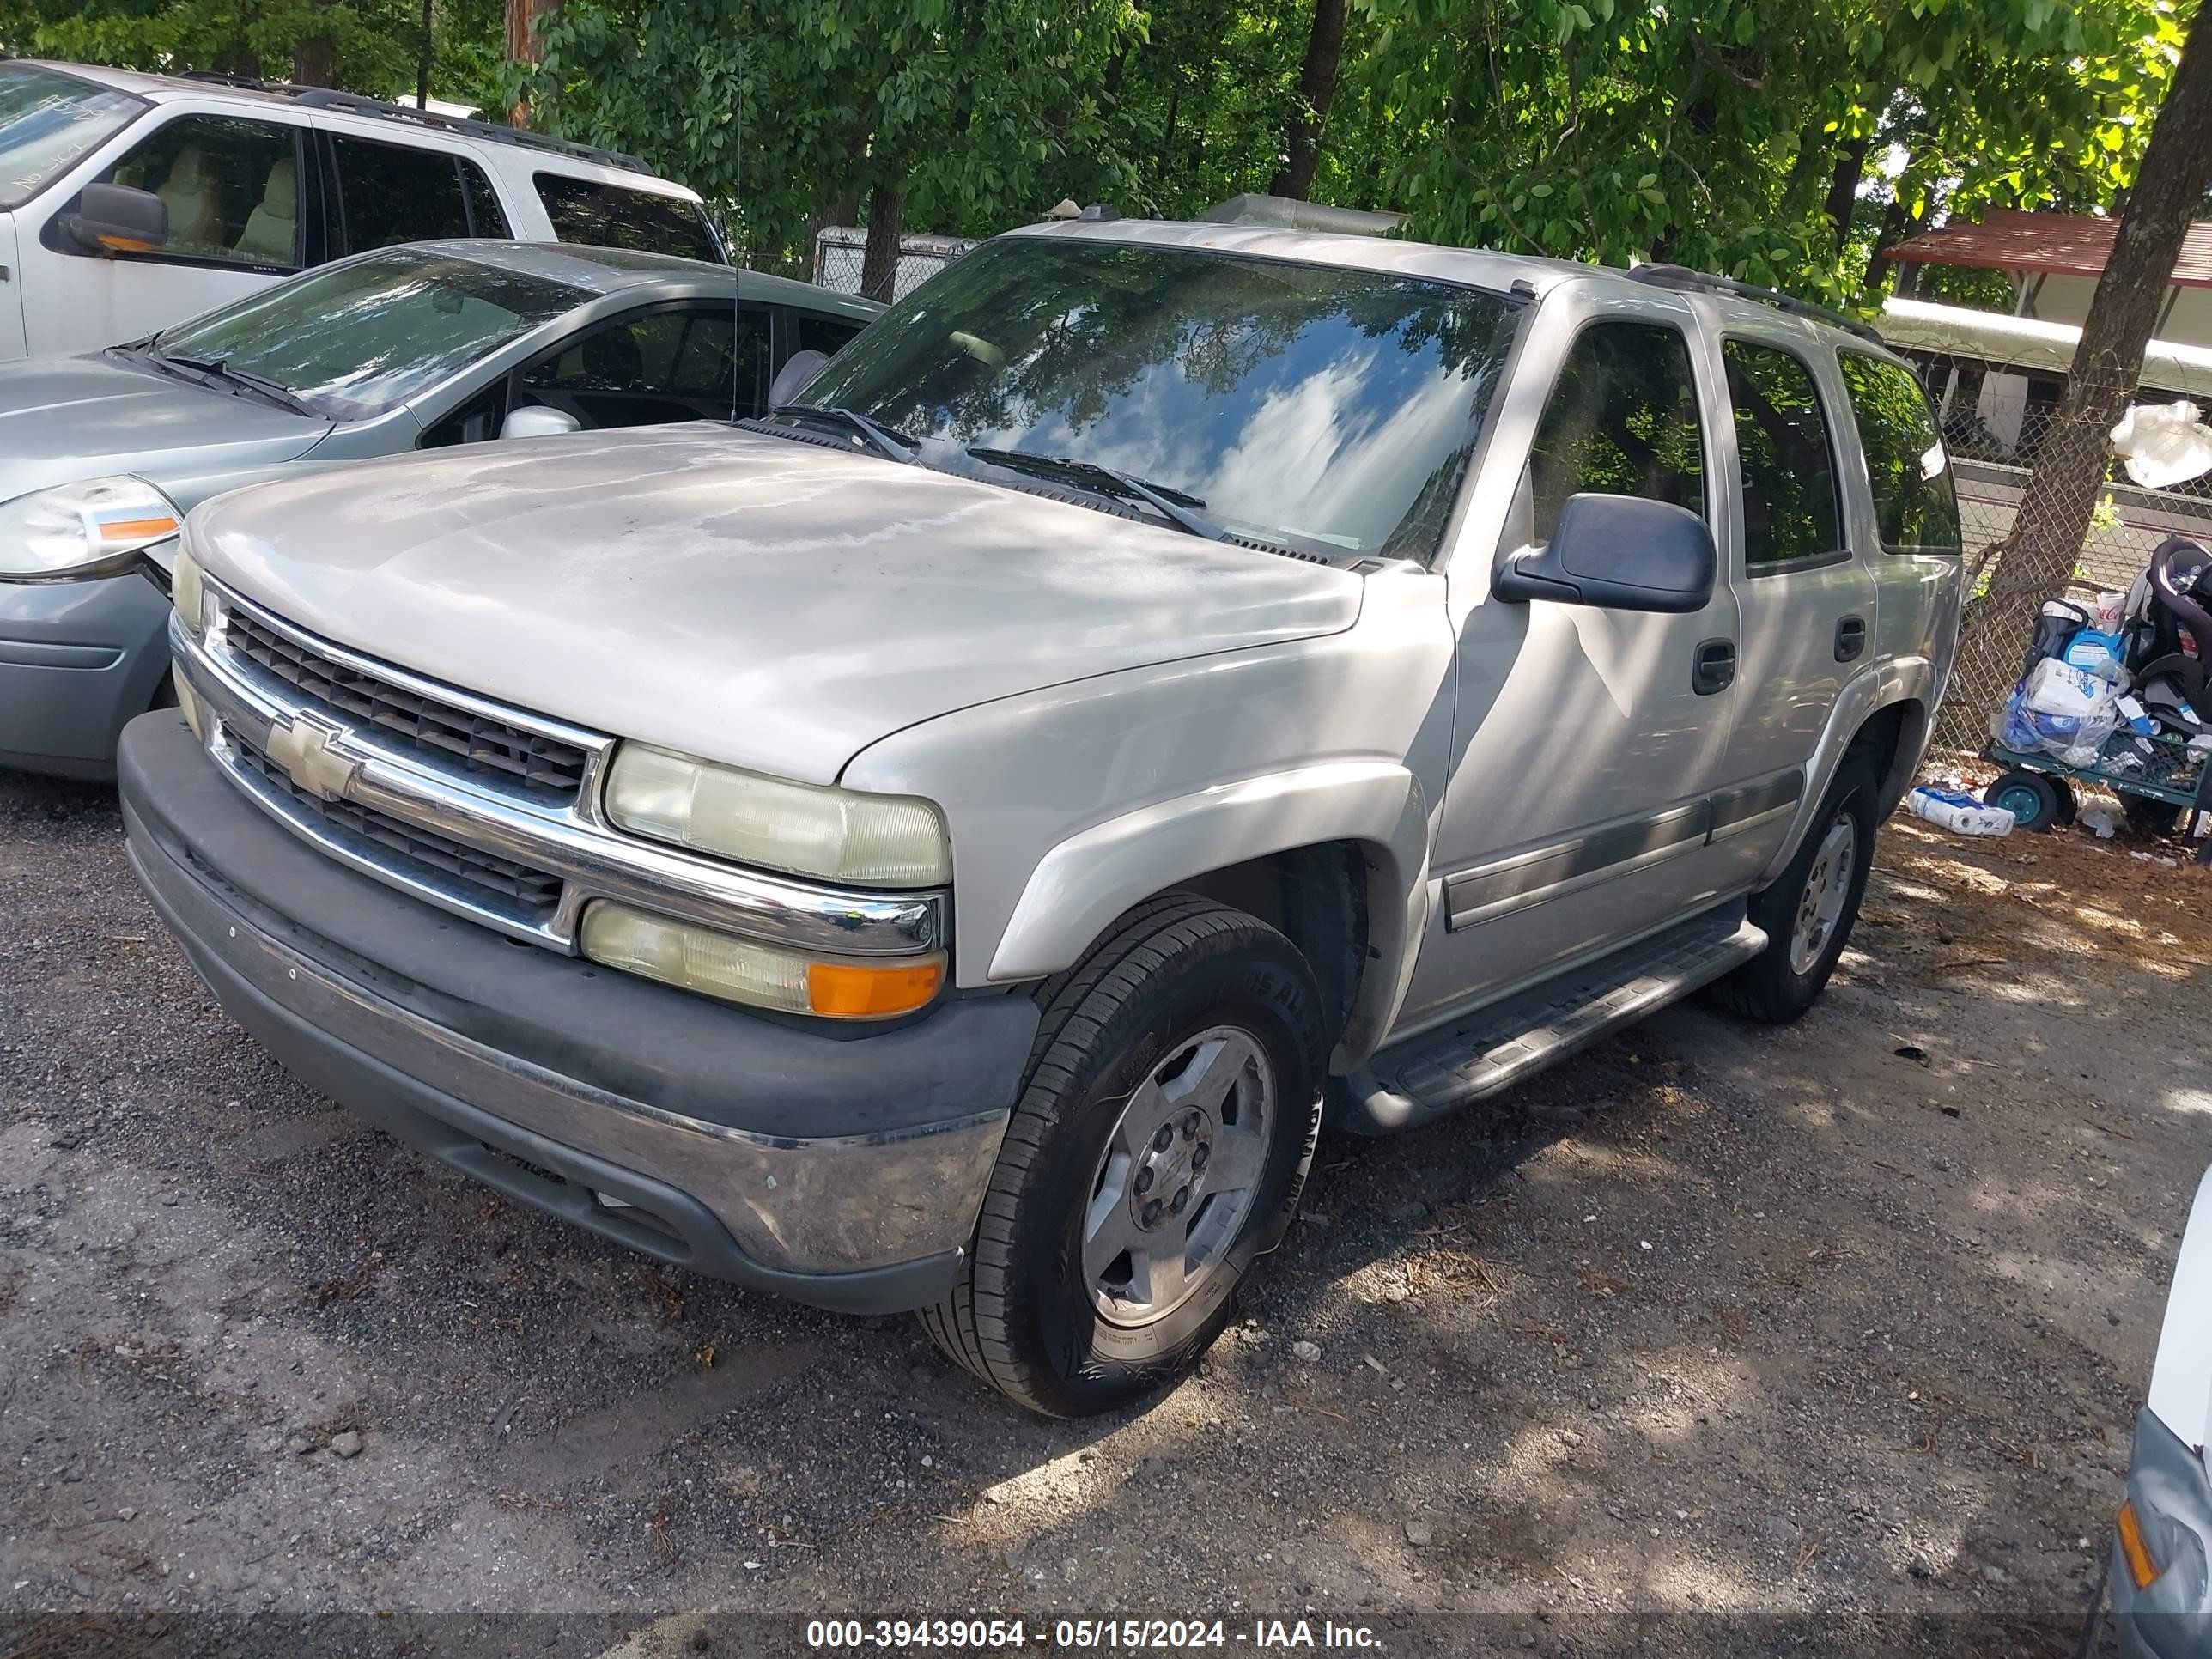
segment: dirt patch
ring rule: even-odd
[[[1694,1006],[1674,1010],[1485,1109],[1395,1141],[1325,1140],[1306,1218],[1202,1372],[1140,1412],[1081,1425],[1030,1420],[965,1381],[905,1321],[843,1321],[672,1271],[488,1197],[302,1091],[207,1000],[127,876],[111,795],[0,776],[0,1649],[57,1631],[191,1631],[250,1613],[303,1654],[332,1630],[359,1651],[506,1650],[743,1651],[683,1609],[1054,1618],[1143,1613],[1367,1621],[1403,1653],[1832,1650],[2070,1654],[2094,1585],[2188,1196],[2212,1153],[2212,1068],[2197,1045],[2212,947],[2205,878],[2075,834],[1972,842],[1905,820],[1886,829],[1863,923],[1829,996],[1795,1027],[1749,1028]]]

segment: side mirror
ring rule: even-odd
[[[530,405],[514,409],[505,416],[499,435],[502,440],[566,434],[581,430],[581,422],[571,413],[543,405]]]
[[[829,357],[820,351],[809,349],[795,352],[788,358],[772,382],[766,406],[770,410],[793,400],[829,362]]]
[[[159,249],[168,241],[168,207],[159,197],[141,188],[96,182],[84,187],[76,210],[64,216],[59,228],[82,252],[109,258],[118,252],[144,252]]]
[[[1504,560],[1493,576],[1491,592],[1502,602],[1522,603],[1534,599],[1649,612],[1686,613],[1701,611],[1711,599],[1717,578],[1717,556],[1710,530],[1701,517],[1677,506],[1642,498],[1585,492],[1567,499],[1548,544]]]

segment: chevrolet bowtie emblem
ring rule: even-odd
[[[362,762],[348,757],[337,746],[339,735],[332,729],[298,716],[272,727],[268,742],[268,757],[283,768],[298,786],[325,802],[343,799]]]

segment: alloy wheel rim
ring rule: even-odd
[[[1237,1027],[1209,1028],[1169,1050],[1127,1099],[1095,1168],[1082,1232],[1082,1266],[1094,1307],[1102,1318],[1118,1326],[1139,1328],[1166,1318],[1204,1290],[1221,1273],[1252,1209],[1263,1174],[1277,1100],[1273,1069],[1258,1039]]]
[[[1800,976],[1810,973],[1831,945],[1848,898],[1855,865],[1857,835],[1854,819],[1844,814],[1832,823],[1820,844],[1801,895],[1791,935],[1790,970]]]

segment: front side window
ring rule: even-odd
[[[590,297],[584,289],[420,249],[402,247],[371,258],[322,269],[166,331],[154,341],[156,353],[175,360],[220,364],[276,386],[333,419],[372,418],[446,379],[501,345],[562,315]]]
[[[349,252],[361,252],[405,242],[467,237],[472,233],[460,166],[474,167],[445,152],[380,143],[339,135],[331,140],[346,246]]]
[[[770,356],[769,313],[719,304],[650,313],[600,327],[526,372],[521,383],[531,401],[565,410],[590,428],[651,424],[707,417],[725,418],[757,414],[766,388]]]
[[[719,264],[727,263],[701,207],[690,200],[568,175],[541,172],[534,175],[537,191],[559,240],[672,255]]]
[[[1729,338],[1722,346],[1741,475],[1745,561],[1751,574],[1793,562],[1830,556],[1843,548],[1832,453],[1821,403],[1810,369],[1796,355],[1778,348]]]
[[[0,64],[0,210],[12,210],[30,199],[78,160],[123,129],[148,107],[143,99],[28,64]]]
[[[1524,308],[1513,299],[1454,284],[1384,273],[1149,246],[1011,238],[988,244],[942,270],[866,328],[805,390],[808,405],[851,408],[917,441],[929,462],[981,475],[991,450],[1031,469],[1066,460],[1121,471],[1234,533],[1331,555],[1376,553],[1425,560],[1435,553]]]
[[[1867,465],[1879,537],[1886,552],[1960,553],[1960,521],[1947,455],[1923,391],[1911,374],[1901,367],[1853,351],[1843,351],[1838,357]]]
[[[298,130],[286,125],[230,117],[191,115],[164,124],[103,174],[103,181],[148,190],[161,198],[168,211],[168,236],[160,256],[241,264],[265,269],[294,270],[301,264],[298,214]]]
[[[1705,512],[1704,441],[1686,338],[1672,326],[1607,321],[1588,327],[1574,341],[1545,408],[1530,451],[1529,477],[1536,543],[1548,542],[1567,498],[1577,493],[1613,494],[1666,501],[1701,515]]]

